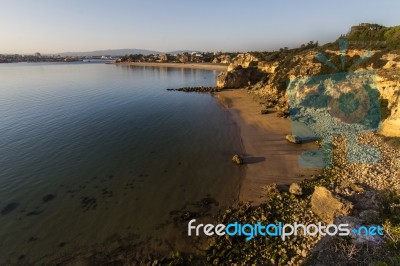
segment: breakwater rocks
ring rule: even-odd
[[[167,91],[173,91],[190,92],[199,92],[201,93],[216,92],[220,90],[216,87],[200,86],[198,87],[185,87],[174,89],[170,89],[172,88],[167,89]]]

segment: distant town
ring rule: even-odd
[[[98,56],[73,56],[51,55],[43,55],[38,52],[30,55],[14,54],[10,54],[6,55],[0,54],[0,63],[33,62],[80,62],[78,61],[87,62],[95,61],[118,62],[149,62],[172,63],[205,63],[228,64],[232,61],[230,60],[235,57],[238,53],[207,52],[186,52],[178,54],[152,54],[148,55],[140,54],[133,54],[117,56],[104,55]]]
[[[206,52],[185,52],[180,54],[161,54],[163,55],[155,54],[157,55],[152,54],[148,55],[136,54],[125,55],[118,58],[116,62],[148,62],[171,63],[206,63],[225,64],[229,64],[231,61],[238,53]]]
[[[32,55],[28,55],[16,54],[8,55],[0,54],[0,63],[6,63],[29,62],[71,62],[86,61],[97,60],[116,61],[119,57],[105,56],[72,56],[50,55],[41,55],[40,53],[36,53]]]

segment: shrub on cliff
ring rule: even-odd
[[[384,35],[386,41],[389,47],[393,49],[400,49],[400,26],[396,26],[386,31]]]

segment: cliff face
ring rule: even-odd
[[[217,79],[217,87],[222,88],[246,88],[252,93],[258,96],[261,100],[266,101],[267,107],[273,107],[278,111],[287,111],[286,83],[289,79],[296,78],[311,77],[317,75],[330,73],[329,67],[324,65],[315,59],[317,52],[317,48],[312,48],[299,51],[283,51],[263,57],[252,54],[240,54],[232,60],[227,72],[221,73]],[[376,79],[381,99],[383,124],[382,125],[381,133],[388,136],[400,136],[400,54],[375,50],[371,59],[367,60],[355,69],[348,69],[351,71],[357,71],[365,69],[371,70],[374,69],[377,75]],[[349,62],[349,66],[360,58],[367,51],[354,49],[347,52],[347,57]],[[325,50],[324,53],[335,65],[340,65],[340,51],[336,50]]]
[[[222,88],[239,88],[253,85],[260,81],[265,74],[256,67],[247,67],[245,68],[240,65],[233,67],[230,71],[222,72],[217,78],[217,87]]]
[[[390,112],[388,117],[383,123],[381,133],[388,136],[400,136],[400,55],[394,54],[387,54],[382,57],[387,62],[382,68],[377,70],[377,84],[382,98],[386,100],[387,107]]]

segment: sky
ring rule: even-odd
[[[240,51],[273,50],[282,47],[295,47],[310,40],[317,41],[321,44],[337,39],[342,33],[346,33],[352,25],[367,22],[382,24],[387,26],[400,25],[400,1],[376,0],[339,0],[335,1],[307,0],[278,0],[274,1],[262,0],[145,0],[96,0],[0,0],[0,54],[15,53],[53,53],[87,51],[110,49],[146,49],[164,52],[176,50],[223,51]]]

